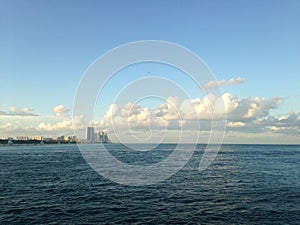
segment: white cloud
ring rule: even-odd
[[[207,89],[215,88],[216,87],[229,86],[237,84],[244,83],[245,81],[245,79],[240,77],[236,78],[237,79],[233,78],[232,78],[229,80],[224,80],[216,81],[214,80],[210,81],[202,86],[202,88]]]
[[[69,110],[62,105],[59,105],[53,108],[53,112],[55,113],[55,117],[53,116],[29,116],[33,114],[31,108],[20,108],[13,106],[9,107],[9,112],[0,112],[0,113],[5,119],[5,123],[2,121],[0,121],[0,137],[4,137],[9,136],[13,137],[20,136],[31,136],[38,135],[50,137],[55,137],[61,135],[69,135],[73,134],[72,119],[68,114]],[[82,125],[82,119],[78,117],[79,118],[74,118],[74,123],[79,124],[81,129]],[[19,116],[16,121],[15,116]]]
[[[280,103],[281,105],[282,100],[279,98],[272,98],[270,99],[260,98],[257,97],[253,99],[249,98],[244,100],[244,104],[246,105],[248,109],[245,115],[244,114],[244,118],[252,118],[258,116],[267,115],[270,109],[275,108],[277,108]]]
[[[124,105],[112,104],[107,111],[103,118],[93,121],[85,121],[83,116],[78,116],[73,119],[74,126],[82,131],[82,138],[85,134],[85,129],[87,125],[92,126],[99,130],[106,130],[113,134],[112,128],[124,132],[129,132],[146,133],[150,135],[151,131],[155,135],[167,130],[170,132],[180,132],[180,130],[202,132],[210,132],[211,126],[212,112],[214,112],[214,120],[227,119],[227,133],[234,132],[257,134],[274,134],[300,137],[300,113],[290,113],[286,115],[272,116],[272,110],[277,109],[282,102],[282,98],[264,98],[254,97],[242,98],[225,93],[221,96],[216,96],[211,94],[207,95],[202,98],[192,99],[182,99],[172,96],[168,97],[165,102],[152,108],[144,107],[130,102]],[[71,117],[68,114],[69,110],[61,104],[53,108],[56,117],[51,116],[27,117],[21,117],[16,120],[12,117],[7,117],[5,121],[0,122],[0,130],[2,136],[33,135],[54,136],[73,134],[73,126]],[[31,111],[28,107],[21,110],[15,107],[11,107],[10,112],[20,113],[20,111],[28,115]],[[200,121],[200,130],[194,125]]]
[[[38,116],[38,115],[33,113],[32,111],[34,110],[31,109],[26,107],[24,108],[19,108],[15,106],[10,106],[8,112],[7,112],[0,110],[0,116]]]
[[[279,98],[263,98],[255,97],[241,98],[237,96],[233,96],[229,93],[225,93],[221,96],[217,96],[210,94],[202,98],[192,99],[180,99],[177,97],[168,97],[165,103],[159,105],[153,109],[142,107],[139,105],[129,102],[122,107],[116,104],[111,105],[104,118],[99,125],[102,129],[110,129],[113,125],[115,129],[128,130],[132,129],[144,131],[150,129],[158,131],[162,129],[175,130],[192,130],[196,128],[195,123],[200,122],[201,131],[211,131],[212,111],[214,114],[213,120],[227,119],[227,130],[237,131],[241,132],[252,133],[271,132],[271,126],[278,126],[276,119],[272,119],[270,114],[271,110],[278,108],[283,99]],[[292,120],[292,114],[289,117],[281,118],[281,123]]]
[[[237,97],[233,97],[230,93],[226,93],[221,96],[216,96],[212,94],[207,95],[202,99],[198,98],[193,100],[188,99],[182,100],[177,97],[169,96],[165,103],[158,105],[156,109],[144,108],[136,104],[130,102],[121,107],[116,104],[112,104],[104,117],[104,121],[112,120],[112,123],[121,127],[128,127],[128,124],[133,127],[149,127],[150,125],[156,127],[165,127],[171,124],[171,121],[175,121],[179,128],[186,124],[186,121],[203,120],[210,121],[213,115],[215,119],[225,119],[229,115],[233,118],[240,119],[245,117],[249,110],[249,105],[251,106],[253,102],[259,102],[263,101],[259,99],[249,99],[246,101]],[[256,106],[260,112],[267,108],[266,106],[260,108]],[[255,116],[259,112],[255,112],[250,116]]]
[[[244,127],[246,124],[243,122],[229,122],[227,125],[227,127]]]
[[[72,128],[72,121],[70,120],[64,120],[55,124],[45,123],[44,122],[39,124],[38,127],[38,129],[48,131],[55,131],[59,130],[61,131],[68,130],[72,130],[73,126]]]
[[[178,97],[170,96],[169,96],[166,101],[166,103],[163,103],[158,106],[154,113],[154,116],[163,120],[169,121],[172,120],[176,120],[180,119],[180,100]]]
[[[106,120],[112,119],[111,118],[115,115],[116,115],[119,109],[119,106],[116,104],[112,104],[109,108],[109,109],[106,113],[104,117]]]
[[[66,108],[62,105],[58,105],[54,107],[52,111],[54,112],[56,117],[64,117],[68,116],[69,109]]]
[[[300,136],[300,113],[296,114],[297,113],[289,113],[288,115],[277,118],[272,117],[268,120],[266,120],[262,121],[262,125],[266,127],[273,132],[278,133]]]

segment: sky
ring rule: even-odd
[[[162,131],[166,136],[165,142],[176,142],[181,131],[194,133],[191,123],[200,122],[201,131],[197,130],[201,137],[199,142],[206,142],[211,129],[207,115],[212,105],[218,108],[217,102],[221,99],[225,105],[227,124],[224,143],[275,143],[300,144],[300,21],[300,2],[291,0],[236,1],[232,0],[194,1],[102,1],[32,0],[28,1],[0,0],[0,79],[0,138],[8,137],[41,135],[45,137],[56,137],[62,135],[73,135],[72,113],[74,97],[84,74],[93,62],[110,50],[127,43],[145,40],[157,40],[169,42],[185,47],[199,56],[214,74],[215,79],[200,86],[192,82],[186,74],[171,66],[148,62],[132,65],[117,72],[107,83],[95,103],[95,119],[92,123],[100,130],[106,130],[113,141],[120,141],[112,127],[112,123],[125,140],[131,140],[128,127],[145,142],[155,139],[147,139],[147,135],[160,136]],[[176,83],[189,94],[189,99],[179,96],[175,96],[166,89],[163,98],[150,98],[135,102],[131,100],[116,102],[116,97],[131,83],[150,76],[159,76]],[[201,87],[213,88],[220,85],[222,96],[215,96],[201,91]],[[82,130],[89,122],[78,116],[73,119]],[[192,104],[195,116],[185,110],[185,104]]]

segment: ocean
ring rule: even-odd
[[[92,169],[84,159],[76,145],[40,145],[14,146],[0,146],[0,224],[300,224],[300,146],[294,145],[223,145],[213,163],[205,170],[199,173],[198,165],[206,145],[199,145],[188,163],[176,174],[162,182],[145,186],[127,186],[112,182],[108,179],[101,176]],[[169,156],[176,145],[170,144],[161,144],[154,151],[146,152],[128,151],[123,145],[112,144],[108,146],[113,155],[126,163],[147,164],[156,163]]]

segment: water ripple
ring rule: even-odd
[[[155,185],[140,187],[124,186],[110,182],[93,171],[84,160],[76,146],[71,145],[49,146],[18,146],[0,147],[1,182],[0,189],[0,224],[148,224],[287,224],[297,224],[300,219],[300,172],[299,168],[300,156],[300,146],[237,145],[224,145],[213,164],[205,171],[199,174],[197,166],[206,145],[199,145],[194,155],[187,165],[174,176],[164,182]],[[154,163],[168,156],[173,146],[169,145],[160,145],[157,150],[143,155],[129,152],[121,146],[116,145],[111,151],[127,162],[140,160],[134,163]]]

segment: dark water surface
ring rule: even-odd
[[[114,183],[102,177],[92,170],[82,157],[76,145],[45,145],[43,146],[0,146],[0,224],[109,224],[113,223],[132,224],[260,224],[300,224],[300,146],[262,145],[224,145],[213,164],[202,173],[198,173],[198,167],[205,145],[198,145],[195,153],[187,165],[175,175],[164,182],[155,185],[136,187],[122,185]],[[154,153],[139,155],[135,153],[124,154],[125,148],[121,145],[110,145],[112,155],[118,156],[122,160],[134,163],[154,163],[169,155],[171,150],[175,145],[164,144],[159,146]]]

